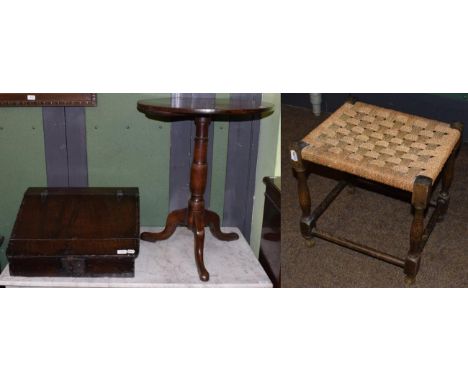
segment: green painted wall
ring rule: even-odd
[[[170,94],[155,93],[151,94],[98,94],[98,106],[86,108],[86,118],[89,186],[134,186],[140,188],[141,221],[143,225],[163,226],[168,212],[169,186],[170,124],[149,119],[135,109],[138,99],[167,96]],[[42,119],[42,108],[0,108],[0,174],[1,184],[0,213],[0,233],[8,239],[25,189],[30,186],[46,186],[46,176]],[[280,94],[264,94],[264,100],[275,103],[276,109],[274,114],[261,121],[260,143],[257,170],[253,225],[251,238],[254,251],[258,254],[259,235],[263,213],[264,187],[261,179],[278,173]],[[229,126],[228,122],[216,122],[214,126],[214,145],[212,167],[211,209],[222,215],[223,211],[228,137]],[[3,267],[5,263],[4,253],[6,246],[6,241],[0,250],[0,261]],[[220,99],[229,97],[228,93],[216,94]]]
[[[169,94],[127,94],[98,94],[98,107],[86,108],[86,123],[88,162],[88,172],[89,186],[93,187],[106,186],[128,186],[139,187],[140,197],[141,225],[164,225],[165,217],[168,213],[170,136],[170,123],[151,120],[136,110],[137,100],[159,96],[169,96]]]
[[[45,186],[47,182],[46,175],[44,145],[42,122],[42,108],[0,108],[0,233],[5,237],[5,241],[0,250],[0,262],[2,269],[6,262],[5,253],[6,246],[24,191],[31,186]]]
[[[140,188],[141,220],[143,225],[163,226],[168,212],[169,201],[170,123],[162,122],[149,119],[136,110],[136,104],[139,99],[170,96],[170,93],[136,94],[98,94],[98,107],[86,109],[89,186],[136,186]],[[228,132],[228,122],[215,122],[212,176],[211,208],[222,215],[223,208]],[[229,94],[220,94],[216,97],[229,97]]]

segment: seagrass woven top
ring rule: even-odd
[[[454,148],[460,136],[460,132],[456,129],[451,128],[449,124],[359,102],[352,104],[347,102],[302,140],[308,144],[302,151],[302,157],[306,160],[408,191],[412,191],[415,177],[421,175],[431,178],[434,182]]]

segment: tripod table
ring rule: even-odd
[[[272,112],[274,106],[268,103],[249,100],[217,100],[200,97],[195,99],[187,97],[165,98],[138,101],[137,109],[149,118],[166,120],[170,119],[181,120],[194,120],[196,127],[196,132],[194,142],[194,152],[190,178],[190,184],[191,196],[188,202],[188,207],[183,209],[173,211],[168,215],[165,228],[161,233],[145,232],[141,234],[141,240],[154,242],[168,239],[175,231],[178,226],[185,226],[194,232],[194,244],[195,258],[200,280],[209,281],[209,274],[205,267],[203,258],[204,250],[205,227],[209,227],[214,237],[223,241],[237,240],[239,236],[235,233],[223,233],[220,228],[220,218],[215,212],[205,209],[204,202],[204,194],[207,181],[208,165],[207,160],[208,134],[211,121],[216,120],[249,119],[260,118]]]

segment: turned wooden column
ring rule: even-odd
[[[414,283],[417,274],[419,270],[422,250],[422,243],[424,231],[424,216],[427,208],[431,193],[432,183],[432,179],[425,176],[417,176],[414,182],[412,197],[412,204],[414,208],[414,215],[410,231],[410,248],[405,260],[404,271],[407,277],[405,281],[408,285]]]
[[[208,133],[211,120],[205,117],[200,117],[195,119],[196,129],[196,134],[194,140],[194,152],[190,178],[190,185],[191,197],[189,203],[189,216],[188,225],[193,227],[193,215],[204,211],[204,193],[206,188],[208,167],[207,161],[208,139]]]
[[[205,218],[204,196],[207,180],[207,172],[208,166],[207,161],[208,139],[209,126],[212,121],[206,117],[195,117],[196,133],[194,141],[194,152],[191,170],[190,183],[191,197],[189,201],[188,214],[188,227],[192,229],[195,235],[195,252],[197,267],[201,281],[208,281],[209,275],[204,265],[203,256],[203,252],[205,233],[204,229],[206,225]]]
[[[290,145],[290,152],[292,167],[297,179],[298,185],[298,192],[299,202],[302,213],[300,221],[300,228],[302,236],[311,243],[312,238],[311,202],[309,190],[307,183],[308,174],[302,158],[301,151],[307,144],[303,142],[296,142]]]

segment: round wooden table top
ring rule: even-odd
[[[273,111],[273,104],[265,102],[261,102],[250,100],[233,100],[227,99],[197,98],[182,97],[178,98],[162,98],[142,100],[138,101],[137,105],[137,109],[148,117],[204,117],[217,118],[236,117],[263,116],[269,114]]]

